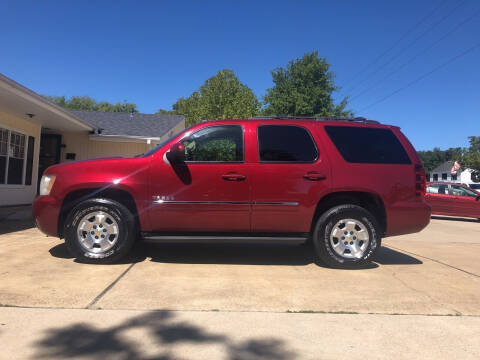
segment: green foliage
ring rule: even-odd
[[[425,169],[426,173],[430,173],[433,169],[447,161],[451,161],[453,166],[453,161],[461,161],[462,157],[463,149],[460,147],[454,148],[450,148],[446,150],[442,150],[437,147],[432,150],[428,151],[418,151],[418,154],[422,162]]]
[[[470,146],[465,149],[462,159],[462,167],[467,168],[471,168],[473,171],[472,176],[472,180],[478,182],[480,181],[480,136],[470,136],[469,139]]]
[[[175,110],[171,110],[159,109],[156,113],[156,114],[167,115],[175,115],[177,114]]]
[[[190,126],[201,121],[202,119],[215,120],[215,117],[211,117],[207,114],[206,107],[202,98],[199,91],[196,91],[189,96],[191,97],[185,98],[181,97],[173,106],[174,111],[178,114],[185,115],[186,120],[186,126]]]
[[[236,146],[235,142],[230,139],[214,139],[203,144],[199,144],[196,148],[188,152],[188,159],[194,161],[236,161]],[[186,147],[188,150],[188,145]]]
[[[464,169],[469,168],[473,170],[472,176],[472,180],[476,182],[480,182],[480,136],[469,136],[469,142],[470,144],[468,148],[463,148],[459,147],[455,148],[450,148],[446,150],[441,150],[437,147],[430,151],[418,151],[418,154],[424,166],[427,173],[429,173],[438,166],[447,161],[451,161],[453,166],[453,161],[459,161],[463,170]]]
[[[330,66],[327,62],[325,58],[320,58],[317,51],[314,52],[305,54],[302,58],[290,61],[285,68],[278,68],[270,72],[273,78],[274,86],[267,90],[267,94],[264,97],[264,105],[263,114],[268,115],[278,115],[332,117],[353,117],[352,111],[346,110],[347,102],[347,98],[345,98],[337,105],[334,104],[331,94],[339,88],[334,85],[334,79],[335,75],[329,70]]]
[[[122,103],[118,102],[114,104],[103,101],[99,102],[88,96],[73,96],[68,99],[63,96],[49,96],[43,95],[46,99],[66,109],[71,110],[88,110],[92,111],[113,112],[125,112],[134,113],[138,112],[136,104],[132,103],[128,103],[125,101]]]
[[[206,80],[204,84],[187,98],[180,98],[173,106],[173,110],[165,110],[161,109],[158,113],[179,114],[185,115],[187,126],[200,122],[203,119],[211,120],[235,118],[247,118],[256,115],[260,108],[260,104],[254,93],[246,85],[242,84],[231,70],[226,69],[220,71],[214,76]]]

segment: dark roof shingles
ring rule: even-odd
[[[74,115],[98,129],[103,129],[101,135],[118,135],[150,137],[161,137],[185,119],[183,115],[144,114],[138,113],[108,112],[70,110]]]
[[[433,169],[431,173],[450,173],[454,163],[454,161],[449,161],[445,162],[434,169]]]

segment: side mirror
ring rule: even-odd
[[[185,146],[181,143],[175,143],[169,150],[166,154],[166,156],[169,161],[172,165],[177,164],[183,163],[185,160]]]
[[[480,200],[480,196],[479,194],[476,198],[476,201],[479,201]]]

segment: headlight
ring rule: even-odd
[[[41,196],[50,194],[52,188],[56,178],[56,176],[51,174],[49,175],[43,175],[41,179],[39,190],[39,192]]]

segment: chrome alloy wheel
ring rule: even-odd
[[[80,244],[83,248],[89,252],[98,253],[103,253],[111,249],[115,244],[118,239],[119,233],[119,228],[117,223],[111,215],[101,211],[96,211],[88,214],[80,220],[77,230],[77,237]]]
[[[353,219],[342,219],[335,224],[330,234],[330,243],[333,250],[339,255],[344,258],[354,259],[358,259],[362,257],[367,249],[370,240],[368,231],[365,225],[360,221]]]

